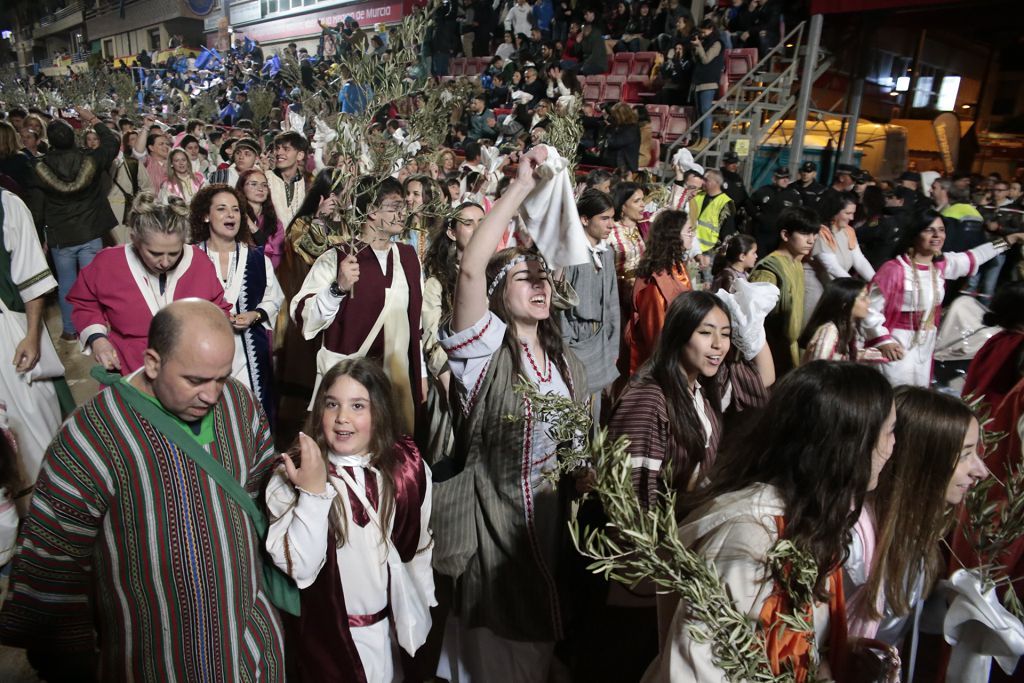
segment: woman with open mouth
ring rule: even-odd
[[[872,282],[870,292],[870,312],[863,324],[868,347],[877,347],[889,362],[880,368],[894,386],[905,385],[928,386],[931,378],[932,361],[945,291],[945,280],[955,280],[976,273],[981,265],[1015,245],[1024,242],[1024,233],[1015,233],[978,246],[965,252],[941,252],[947,234],[941,215],[932,210],[925,210],[902,237],[899,256],[882,265]]]
[[[268,420],[273,424],[277,402],[272,383],[271,344],[273,330],[284,296],[270,261],[259,248],[254,246],[249,228],[245,195],[225,184],[213,184],[202,188],[194,198],[191,208],[191,241],[210,258],[215,268],[226,299],[232,306],[230,318],[235,333],[235,354],[233,364],[233,376],[250,389],[262,404]]]
[[[538,252],[514,246],[494,253],[509,223],[536,184],[534,172],[547,158],[547,147],[541,146],[520,157],[517,177],[472,234],[462,256],[455,293],[452,323],[439,334],[461,402],[453,419],[458,426],[453,457],[434,464],[434,568],[453,582],[454,606],[447,625],[438,676],[463,683],[481,681],[547,682],[556,644],[565,634],[566,561],[572,552],[567,523],[569,510],[566,486],[560,486],[551,475],[558,465],[555,442],[543,417],[534,414],[532,403],[515,385],[526,380],[540,392],[582,398],[587,390],[585,370],[572,352],[565,348],[558,325],[551,315],[552,282],[545,262]]]

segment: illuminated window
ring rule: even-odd
[[[941,111],[953,111],[955,107],[959,86],[962,78],[958,76],[947,76],[942,78],[942,80],[939,91],[937,104],[936,108]]]
[[[932,95],[932,90],[935,79],[931,76],[920,76],[917,81],[912,103],[912,107],[917,108],[925,108],[929,106]]]

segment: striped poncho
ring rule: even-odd
[[[98,645],[101,680],[170,681],[284,681],[283,640],[280,620],[263,589],[260,542],[246,513],[186,455],[108,388],[89,401],[66,422],[47,452],[12,573],[11,592],[0,616],[0,637],[5,643],[29,648],[54,657],[89,654]],[[275,456],[269,429],[252,395],[236,380],[229,380],[213,413],[214,439],[205,448],[256,497]]]

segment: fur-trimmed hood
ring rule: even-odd
[[[40,187],[45,191],[68,195],[78,194],[87,189],[96,181],[101,169],[94,158],[78,150],[53,150],[35,164],[35,173]]]

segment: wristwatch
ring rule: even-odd
[[[329,293],[336,298],[340,298],[345,295],[345,291],[340,288],[337,279],[330,284]]]

